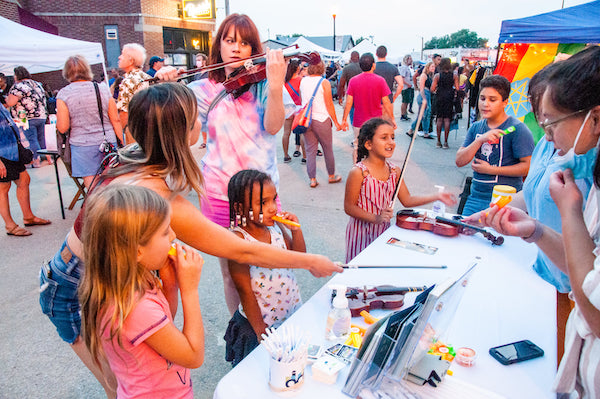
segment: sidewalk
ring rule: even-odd
[[[0,311],[3,321],[0,327],[0,398],[104,398],[102,388],[66,344],[60,340],[53,326],[42,313],[38,301],[38,272],[42,261],[53,256],[71,227],[80,208],[79,204],[71,211],[65,210],[66,220],[61,219],[53,165],[38,169],[28,169],[31,176],[31,204],[36,215],[53,220],[51,225],[30,228],[34,235],[27,237],[11,237],[0,234],[0,271],[5,277],[0,283]],[[281,201],[285,209],[297,214],[302,224],[309,252],[324,254],[334,261],[343,261],[345,229],[348,219],[343,210],[345,179],[352,165],[352,132],[334,132],[334,151],[336,159],[336,172],[345,178],[341,184],[328,184],[323,157],[317,157],[317,178],[321,184],[316,188],[310,189],[305,166],[300,164],[300,158],[292,158],[292,163],[284,164],[280,146],[278,150]],[[207,255],[199,288],[206,338],[205,362],[201,368],[191,371],[196,398],[212,398],[213,391],[221,377],[230,370],[230,365],[224,361],[224,343],[222,339],[229,317],[223,297],[220,269],[216,258]],[[466,176],[471,175],[471,167],[457,168],[454,163],[455,153],[463,141],[466,131],[466,119],[461,119],[459,132],[451,131],[449,138],[450,150],[434,148],[436,141],[417,137],[405,177],[410,193],[421,194],[435,192],[434,185],[444,185],[449,192],[460,194]],[[410,122],[400,121],[396,133],[396,151],[391,161],[401,167],[410,141],[405,132],[410,128]],[[300,270],[297,274],[304,300],[309,298],[328,280],[314,278],[307,272]],[[68,204],[77,190],[59,161],[64,204]],[[11,210],[16,221],[21,224],[22,218],[13,189],[10,196]],[[199,160],[205,152],[194,145],[194,153]],[[395,105],[396,121],[400,119],[400,103]],[[199,204],[195,194],[188,197],[193,203]],[[181,311],[176,318],[176,323],[181,326]],[[342,109],[336,104],[337,113],[341,119]],[[448,212],[454,212],[457,207],[447,207]],[[294,149],[292,136],[290,148]]]

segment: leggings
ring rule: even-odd
[[[316,178],[316,156],[319,142],[323,150],[327,172],[330,176],[335,174],[335,161],[333,152],[332,137],[332,123],[329,117],[326,121],[320,122],[313,119],[310,127],[305,134],[305,139],[307,158],[307,172],[310,179]]]

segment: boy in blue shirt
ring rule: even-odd
[[[523,177],[527,175],[534,146],[533,137],[527,126],[516,118],[506,114],[505,109],[510,91],[510,83],[505,77],[498,75],[493,75],[482,80],[480,84],[479,108],[482,119],[471,126],[465,138],[463,146],[457,151],[455,164],[459,167],[467,165],[472,159],[473,179],[470,193],[463,210],[463,215],[467,216],[489,207],[494,186],[499,184],[513,186],[520,192],[523,182]],[[502,136],[503,131],[512,126],[516,127],[514,131]]]

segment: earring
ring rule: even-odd
[[[244,215],[241,219],[242,223],[242,226],[245,227],[247,226],[247,220],[245,216]]]
[[[238,225],[239,226],[241,222],[241,216],[240,214],[236,214],[236,225]]]
[[[249,211],[249,218],[252,220],[254,220],[253,210],[251,208]]]
[[[263,216],[262,211],[259,215],[259,223],[261,223],[262,225],[263,221]]]
[[[234,229],[235,225],[234,221],[232,218],[230,221],[230,229]]]

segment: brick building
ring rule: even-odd
[[[21,24],[69,38],[102,43],[107,68],[116,67],[122,46],[127,43],[139,43],[146,48],[148,55],[147,59],[154,55],[164,56],[171,65],[190,67],[194,65],[194,55],[200,51],[208,55],[210,39],[215,28],[215,16],[214,0],[196,0],[192,1],[172,0],[113,0],[109,1],[69,0],[0,0],[0,15]],[[51,72],[40,75],[56,89],[66,84],[58,72]],[[189,19],[185,11],[191,6],[202,7],[206,12],[201,19]],[[93,71],[97,77],[101,74],[101,67],[94,66]]]

